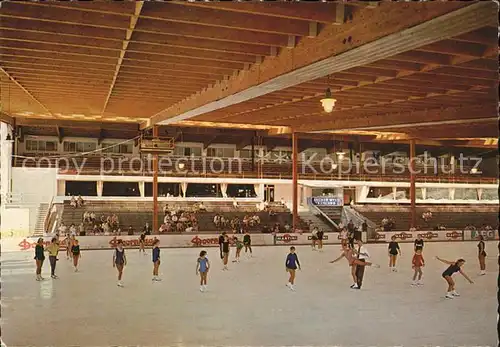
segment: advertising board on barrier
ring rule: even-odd
[[[464,239],[469,241],[470,240],[478,240],[479,236],[483,236],[484,240],[488,241],[491,240],[497,240],[499,239],[499,235],[498,230],[464,230]]]
[[[218,239],[219,235],[213,234],[182,234],[180,235],[152,235],[147,237],[145,243],[146,247],[152,247],[154,238],[160,239],[160,247],[218,247]],[[139,237],[132,235],[124,235],[122,236],[84,236],[78,237],[81,249],[111,249],[117,246],[118,239],[122,240],[126,248],[139,248]],[[2,238],[1,243],[3,252],[24,251],[34,251],[38,237],[28,237],[26,238]],[[269,245],[274,245],[273,235],[267,234],[254,234],[252,237],[252,245],[258,246]],[[65,250],[66,237],[60,237],[61,250]],[[49,245],[52,237],[43,237],[45,247]],[[234,244],[233,236],[230,235],[231,244]]]
[[[370,240],[374,241],[383,242],[390,242],[393,236],[399,242],[413,242],[419,236],[426,241],[464,241],[464,235],[463,231],[451,230],[449,231],[412,231],[388,232],[384,231],[376,232],[374,236]]]
[[[281,233],[275,235],[274,239],[276,245],[307,245],[311,244],[312,240],[312,234],[310,233],[299,234],[289,233]],[[341,244],[339,233],[330,233],[324,235],[323,240],[323,244]]]

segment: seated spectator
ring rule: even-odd
[[[96,216],[94,212],[91,212],[90,215],[91,222],[95,222],[96,220]]]
[[[258,215],[254,215],[252,218],[254,225],[259,225],[261,221],[259,216]]]
[[[422,213],[422,217],[427,224],[432,218],[432,212],[430,211],[425,211],[427,212]]]
[[[80,236],[86,235],[85,234],[85,228],[84,223],[81,223],[78,228],[78,232]]]
[[[238,208],[238,203],[234,197],[233,199],[233,208],[237,210]]]
[[[71,224],[69,230],[70,235],[72,236],[76,236],[77,234],[77,229],[75,225],[73,224]]]
[[[175,215],[172,215],[171,219],[175,224],[178,220],[178,218],[176,214],[174,214]]]
[[[83,214],[83,216],[82,220],[84,223],[88,223],[90,220],[90,215],[89,217],[90,213],[86,211]]]
[[[285,222],[284,228],[285,232],[290,232],[291,228],[291,226],[287,223],[289,222]]]
[[[269,216],[272,217],[276,216],[276,212],[272,209],[270,207],[269,212]]]
[[[165,223],[161,225],[159,229],[159,233],[163,233],[167,231],[167,227]]]
[[[130,225],[127,232],[128,235],[134,235],[134,230],[132,226],[133,225]]]
[[[62,221],[60,225],[58,228],[58,233],[62,236],[66,235],[67,231],[67,227]]]
[[[106,235],[109,234],[110,230],[110,227],[108,222],[107,221],[103,223],[102,224],[102,229],[103,231]]]
[[[76,208],[78,207],[77,202],[74,196],[71,196],[70,202],[70,206],[74,207],[72,208]]]
[[[282,206],[286,206],[285,201],[283,197],[281,197],[280,202],[280,203]]]
[[[213,220],[213,222],[216,227],[220,227],[220,221],[221,219],[219,214],[215,214]]]
[[[82,197],[80,196],[82,195],[79,195],[77,201],[77,207],[82,207],[84,205],[84,201]]]
[[[163,211],[164,209],[164,213],[166,216],[169,212],[169,208],[168,204],[165,204],[164,208]]]
[[[198,210],[202,212],[206,212],[206,208],[203,203],[204,202],[200,202],[198,206]]]
[[[101,224],[107,221],[107,217],[105,215],[101,215],[101,216],[100,220]]]
[[[171,216],[169,214],[165,214],[163,221],[165,225],[166,224],[171,221]]]
[[[97,224],[94,224],[92,232],[93,232],[95,236],[96,235],[103,233],[103,229],[101,228],[99,224],[95,223]]]

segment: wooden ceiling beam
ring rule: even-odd
[[[87,13],[75,9],[61,8],[49,6],[42,8],[27,2],[10,2],[2,4],[2,10],[0,13],[0,17],[30,19],[54,23],[58,23],[82,25],[104,28],[117,28],[126,29],[129,25],[129,18],[131,14],[122,15],[98,13]]]
[[[286,3],[274,2],[239,2],[236,6],[232,3],[220,2],[195,2],[173,1],[173,3],[190,7],[208,8],[220,11],[224,11],[240,13],[253,14],[271,17],[285,18],[309,22],[314,21],[327,24],[333,23],[337,21],[337,4],[332,2],[301,3],[297,2]]]
[[[47,63],[37,61],[33,58],[30,63],[30,61],[26,61],[22,59],[18,59],[6,57],[0,55],[0,64],[6,68],[21,68],[35,70],[45,70],[52,71],[54,67],[54,61],[51,65],[48,61]],[[112,66],[106,66],[103,68],[97,68],[88,66],[82,67],[75,66],[75,64],[57,62],[58,71],[62,69],[65,71],[85,73],[84,72],[108,73],[113,71]]]
[[[452,57],[449,55],[432,52],[426,52],[408,51],[406,52],[400,53],[390,57],[389,59],[393,61],[401,62],[405,62],[425,64],[450,65],[451,65],[451,61]]]
[[[434,43],[420,47],[416,50],[419,52],[430,52],[446,54],[458,56],[467,56],[479,58],[483,57],[487,51],[489,46],[481,44],[464,42],[449,40],[445,40],[438,42]],[[497,45],[495,41],[491,42],[490,45]]]
[[[439,108],[413,112],[396,113],[392,113],[352,118],[346,113],[344,117],[333,120],[330,119],[334,117],[334,113],[329,115],[330,120],[320,121],[310,124],[298,126],[297,131],[343,130],[365,130],[388,129],[402,129],[415,126],[424,122],[436,125],[441,124],[456,124],[460,122],[480,122],[484,119],[490,120],[496,118],[497,110],[497,105],[481,105],[475,106],[449,108],[441,109]]]
[[[453,40],[456,41],[461,41],[477,43],[483,44],[490,45],[498,40],[498,26],[486,26],[486,27],[454,37]]]
[[[114,89],[116,82],[118,76],[128,47],[130,42],[131,37],[133,33],[142,10],[144,3],[143,1],[137,1],[133,4],[135,4],[134,14],[130,18],[129,26],[126,32],[126,35],[122,43],[122,48],[120,52],[113,77],[101,111],[101,117],[105,113],[107,106]]]
[[[138,132],[138,124],[123,123],[84,121],[75,120],[51,119],[45,119],[29,118],[17,117],[15,122],[19,125],[24,126],[51,127],[72,128],[76,128],[97,130],[101,129],[121,131]]]
[[[15,123],[15,119],[7,113],[3,112],[0,111],[0,121],[6,123],[10,125],[14,125]]]
[[[66,54],[71,54],[87,56],[97,56],[110,59],[116,59],[119,55],[119,50],[113,50],[94,47],[90,48],[86,47],[78,47],[58,44],[50,43],[42,43],[22,41],[7,40],[0,37],[0,47],[6,48],[28,50]]]
[[[205,150],[212,144],[217,140],[218,136],[219,135],[214,135],[208,138],[204,139],[203,144],[203,149]]]
[[[288,36],[281,34],[259,32],[208,26],[201,26],[185,23],[178,23],[165,21],[154,19],[148,19],[146,20],[141,20],[137,32],[143,33],[164,34],[169,36],[174,35],[182,37],[195,38],[208,40],[234,42],[269,46],[284,47],[288,46]]]
[[[157,45],[158,47],[169,48],[187,48],[199,50],[230,53],[247,54],[257,56],[267,56],[271,55],[269,47],[263,44],[259,45],[258,43],[249,45],[242,43],[227,41],[220,41],[203,39],[191,37],[183,37],[178,35],[161,33],[157,33],[135,32],[132,38],[132,42],[137,43],[142,43],[150,45]]]
[[[9,64],[6,64],[5,69],[13,74],[20,73],[30,73],[36,75],[43,75],[66,76],[77,76],[83,78],[96,78],[100,79],[100,77],[105,76],[109,77],[113,75],[113,71],[109,71],[99,73],[95,72],[86,72],[71,70],[66,70],[63,68],[58,69],[55,65],[53,68],[41,68],[25,66],[13,66]]]
[[[56,125],[55,128],[56,128],[57,136],[60,144],[61,142],[62,144],[64,137],[64,129],[59,126]]]
[[[296,47],[293,52],[293,69],[290,65],[289,56],[285,55],[277,56],[264,66],[266,61],[261,64],[257,70],[252,69],[244,75],[211,88],[197,97],[188,99],[181,104],[175,105],[152,117],[151,125],[163,121],[173,122],[189,118],[278,90],[293,86],[309,80],[370,63],[406,51],[472,30],[476,29],[497,19],[492,16],[492,7],[483,3],[477,3],[441,16],[438,15],[451,11],[449,6],[442,13],[434,12],[430,18],[414,17],[416,2],[406,8],[382,3],[377,12],[384,13],[384,17],[377,17],[373,11],[359,11],[358,16],[354,16],[353,20],[345,24],[343,29],[352,31],[353,36],[357,26],[362,32],[364,44],[355,48],[351,46],[349,51],[341,54],[342,48],[334,44],[326,44],[325,37],[331,38],[332,33],[326,27],[316,39]],[[409,18],[404,24],[384,22],[384,18],[396,18]],[[432,8],[439,3],[433,3],[425,12],[426,16],[430,15]],[[310,51],[314,46],[317,53],[312,58]],[[413,15],[404,15],[405,10],[411,11]],[[310,66],[311,62],[304,54],[317,63]],[[376,21],[376,29],[369,26]],[[382,49],[383,45],[387,45],[391,48]],[[422,24],[417,24],[431,18],[432,19]],[[387,35],[396,31],[400,31],[394,35]],[[254,73],[258,73],[259,77],[255,79]],[[367,49],[372,54],[364,54]],[[395,42],[399,43],[396,50]],[[446,28],[441,24],[446,22]],[[401,31],[405,27],[412,27]],[[386,31],[381,33],[380,28]]]
[[[255,62],[255,55],[244,54],[231,52],[231,53],[186,48],[170,47],[166,47],[144,43],[133,42],[130,47],[129,51],[132,53],[137,53],[155,55],[169,57],[180,57],[189,59],[194,58],[226,62],[249,63]]]
[[[488,71],[492,71],[496,72],[498,69],[498,59],[478,59],[459,64],[455,65],[461,68],[461,67],[469,69],[475,69]]]
[[[0,24],[0,28],[6,30],[10,30],[26,32],[46,34],[60,36],[70,36],[89,39],[108,40],[121,42],[126,31],[126,28],[106,28],[106,30],[102,30],[102,28],[72,23],[57,23],[40,20],[34,18],[12,17],[1,17]],[[35,4],[35,2],[30,2],[30,4]],[[53,1],[52,5],[56,3]]]
[[[187,66],[196,67],[194,68],[202,69],[206,67],[212,68],[213,67],[223,70],[225,70],[227,75],[231,75],[234,70],[240,70],[244,68],[244,62],[217,61],[191,57],[180,57],[159,55],[157,54],[145,53],[129,52],[124,60],[143,63],[153,62],[165,64],[173,64],[186,67]]]
[[[65,62],[70,62],[74,64],[78,64],[79,63],[84,64],[87,66],[114,66],[111,59],[104,59],[97,57],[91,57],[76,55],[69,55],[55,56],[49,52],[45,52],[29,50],[17,50],[10,48],[2,48],[0,51],[0,57],[18,57],[21,59],[34,59],[42,61]]]
[[[195,25],[198,30],[202,30],[205,26],[245,30],[268,33],[275,33],[287,35],[308,36],[309,32],[309,27],[308,22],[300,21],[277,17],[271,18],[257,14],[240,13],[236,12],[229,13],[220,10],[220,4],[214,8],[206,8],[202,7],[192,8],[187,7],[182,4],[169,2],[157,2],[155,3],[146,4],[142,17],[146,19],[160,19],[163,21],[174,22]],[[270,7],[275,7],[273,3]]]
[[[56,25],[47,25],[47,23],[42,22],[35,24],[36,30],[32,29],[33,25],[23,27],[19,25],[18,21],[10,23],[5,23],[8,18],[4,18],[0,23],[0,33],[3,38],[15,39],[21,41],[28,41],[51,43],[63,43],[83,47],[106,47],[111,49],[120,50],[123,36],[125,31],[118,30],[110,37],[95,33],[89,34],[87,28],[81,29],[72,33],[68,33],[69,25],[61,27]],[[193,38],[183,37],[176,35],[140,32],[134,32],[130,42],[151,45],[164,48],[187,48],[200,51],[207,51],[231,53],[246,54],[257,56],[267,56],[271,55],[271,51],[268,46],[255,44],[250,45],[246,44],[231,42],[208,40]],[[27,25],[33,21],[28,21]],[[95,28],[97,31],[102,29]],[[102,32],[108,33],[108,30]]]
[[[31,99],[39,105],[44,110],[50,115],[53,116],[52,112],[50,111],[48,107],[47,107],[20,83],[13,77],[3,68],[0,65],[0,73],[2,73],[7,79],[11,81],[18,87]]]

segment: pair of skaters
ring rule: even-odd
[[[39,238],[35,247],[35,254],[34,258],[36,266],[36,280],[39,281],[44,280],[41,274],[43,264],[45,260],[45,252],[48,252],[49,256],[49,260],[51,269],[51,279],[57,279],[59,278],[55,273],[57,262],[60,259],[57,259],[60,247],[58,238],[57,236],[51,239],[51,243],[50,243],[45,250],[43,238]],[[70,254],[73,261],[73,263],[76,273],[78,270],[78,264],[81,254],[78,240],[73,237],[68,239],[67,248],[67,259],[71,259],[69,257]]]
[[[116,268],[118,272],[118,280],[117,284],[119,287],[123,287],[122,276],[123,278],[123,270],[127,264],[127,260],[123,243],[121,239],[117,241],[117,246],[114,251],[113,256],[113,268]],[[160,240],[156,238],[153,241],[152,257],[153,267],[153,274],[152,281],[157,282],[163,280],[159,277],[160,255],[160,246],[159,248]],[[142,246],[141,250],[145,252]]]
[[[423,274],[422,269],[425,265],[425,262],[422,254],[424,245],[424,241],[419,234],[414,242],[414,254],[412,260],[412,268],[414,272],[412,284],[413,286],[422,285],[422,278]],[[401,250],[395,236],[391,236],[391,241],[388,245],[389,265],[389,269],[393,272],[397,272],[397,268],[396,265],[398,256],[402,256]]]
[[[228,265],[230,250],[230,239],[229,235],[224,231],[219,237],[218,241],[219,245],[220,254],[223,264],[223,271],[228,270]],[[246,231],[242,242],[235,236],[232,238],[235,243],[236,249],[236,253],[234,262],[240,262],[241,249],[245,248],[245,253],[250,252],[250,256],[252,256],[251,235]]]

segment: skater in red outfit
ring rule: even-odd
[[[425,266],[425,262],[424,259],[422,255],[422,251],[421,249],[417,249],[413,257],[412,262],[412,268],[414,271],[413,280],[412,285],[420,285],[424,284],[421,281],[423,273],[421,268]],[[418,275],[418,279],[417,281],[417,277]]]

